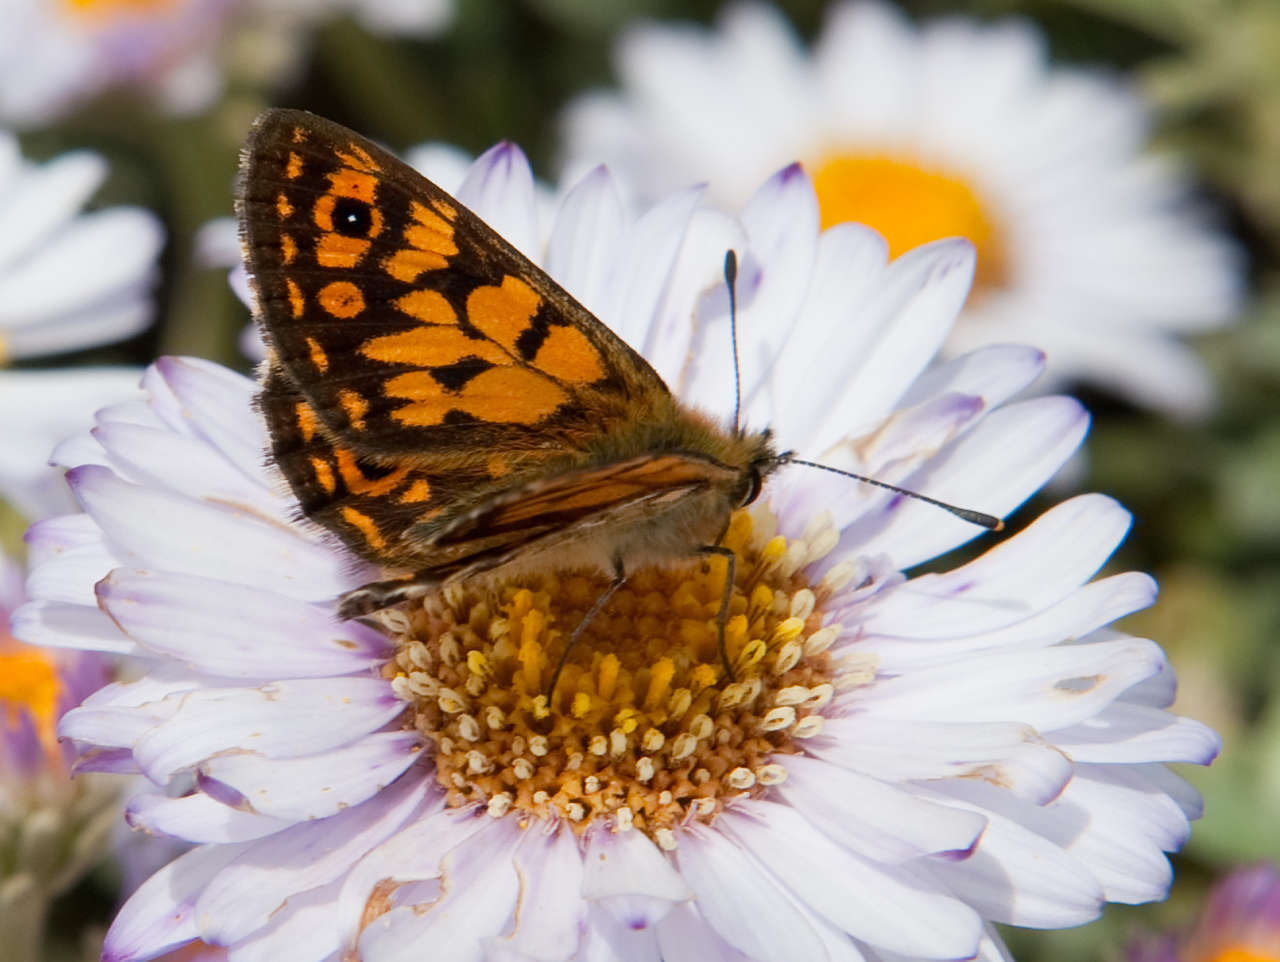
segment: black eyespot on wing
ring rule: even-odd
[[[335,202],[332,214],[333,227],[336,232],[344,236],[360,238],[368,238],[373,225],[372,213],[368,204],[358,199],[342,197]]]

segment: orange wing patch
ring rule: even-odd
[[[557,326],[549,329],[546,339],[532,360],[534,366],[559,380],[582,384],[593,383],[603,378],[606,374],[599,351],[578,329],[565,326]]]
[[[374,519],[367,514],[351,506],[342,506],[341,511],[342,518],[360,534],[370,549],[376,552],[386,551],[387,543]]]
[[[391,416],[402,425],[422,427],[444,424],[451,413],[456,412],[481,421],[533,425],[549,416],[569,399],[567,393],[552,381],[530,370],[517,367],[497,367],[476,359],[476,363],[469,364],[464,360],[446,370],[410,372],[389,378],[384,387],[386,395],[411,402],[391,412]],[[440,382],[442,376],[461,381],[461,385],[453,390]]]
[[[458,322],[457,314],[444,296],[436,290],[419,290],[406,294],[396,300],[395,305],[400,311],[426,324],[454,325]]]
[[[404,283],[416,283],[421,274],[445,268],[451,258],[459,253],[451,220],[457,215],[455,210],[443,204],[428,205],[415,200],[410,203],[410,222],[404,232],[405,247],[396,251],[384,260],[383,267],[391,277]]]
[[[361,238],[349,237],[337,233],[332,232],[322,235],[317,241],[315,254],[318,265],[324,268],[355,268],[371,247],[370,241]]]
[[[415,366],[433,367],[456,364],[469,357],[495,365],[508,363],[510,359],[502,350],[491,342],[469,336],[456,326],[433,325],[414,328],[402,333],[371,338],[361,345],[360,353],[372,360],[390,364],[411,364]]]
[[[344,319],[355,317],[365,309],[364,297],[359,287],[350,281],[336,281],[328,284],[320,290],[317,300],[320,307],[332,316]]]
[[[481,286],[472,291],[467,299],[467,320],[489,338],[513,355],[518,353],[518,340],[529,328],[534,315],[540,306],[541,300],[528,284],[516,276],[508,275],[503,278],[500,286]]]

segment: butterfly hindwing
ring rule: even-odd
[[[266,334],[276,362],[305,396],[328,431],[357,448],[386,454],[488,446],[557,445],[569,451],[610,417],[624,418],[634,402],[667,389],[645,362],[536,267],[462,205],[394,156],[336,124],[297,111],[270,110],[255,126],[246,150],[240,207],[244,244]]]

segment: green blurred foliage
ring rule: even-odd
[[[1085,395],[1096,416],[1082,487],[1111,493],[1135,512],[1136,527],[1112,567],[1148,569],[1163,585],[1160,604],[1125,625],[1164,644],[1182,680],[1178,710],[1213,724],[1224,735],[1225,754],[1209,771],[1186,772],[1206,795],[1207,813],[1177,864],[1178,879],[1169,903],[1144,907],[1111,907],[1097,925],[1060,933],[1010,932],[1009,939],[1022,962],[1116,959],[1131,933],[1189,920],[1208,883],[1237,862],[1280,854],[1280,650],[1280,350],[1280,4],[1275,0],[919,0],[905,5],[915,14],[1022,15],[1043,25],[1055,57],[1130,71],[1154,104],[1157,147],[1181,154],[1249,251],[1256,298],[1238,327],[1202,341],[1201,347],[1220,384],[1221,408],[1202,423],[1172,423],[1102,395]],[[192,257],[194,232],[209,218],[230,214],[238,146],[253,115],[266,104],[299,106],[324,114],[399,148],[437,138],[477,152],[502,137],[521,143],[543,176],[552,174],[556,111],[575,93],[611,83],[610,50],[618,31],[637,17],[713,20],[720,3],[665,0],[461,0],[457,21],[447,33],[427,41],[375,37],[346,19],[324,26],[299,50],[269,49],[249,35],[229,44],[229,92],[206,113],[179,122],[123,94],[102,99],[52,127],[27,133],[23,147],[36,157],[87,145],[110,158],[112,174],[97,203],[135,202],[159,211],[170,231],[157,327],[125,344],[60,359],[56,363],[147,361],[159,353],[194,353],[248,369],[235,344],[247,315],[228,291],[222,271],[197,266]],[[57,912],[78,922],[63,929],[64,947],[79,944],[82,930],[102,923],[111,905],[103,883],[89,881]],[[782,4],[806,37],[817,32],[825,5],[818,0]],[[0,513],[0,534],[13,544],[18,520]]]

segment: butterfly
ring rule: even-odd
[[[733,555],[718,545],[734,510],[755,500],[766,477],[783,461],[767,432],[729,428],[679,402],[650,365],[552,279],[457,200],[387,151],[340,125],[305,112],[273,108],[257,118],[243,151],[237,209],[258,321],[268,347],[258,402],[269,428],[271,458],[287,480],[304,516],[331,532],[356,555],[385,569],[386,578],[349,592],[338,601],[342,617],[361,616],[462,579],[535,565],[599,569],[613,574],[612,594],[634,567],[709,554]]]

